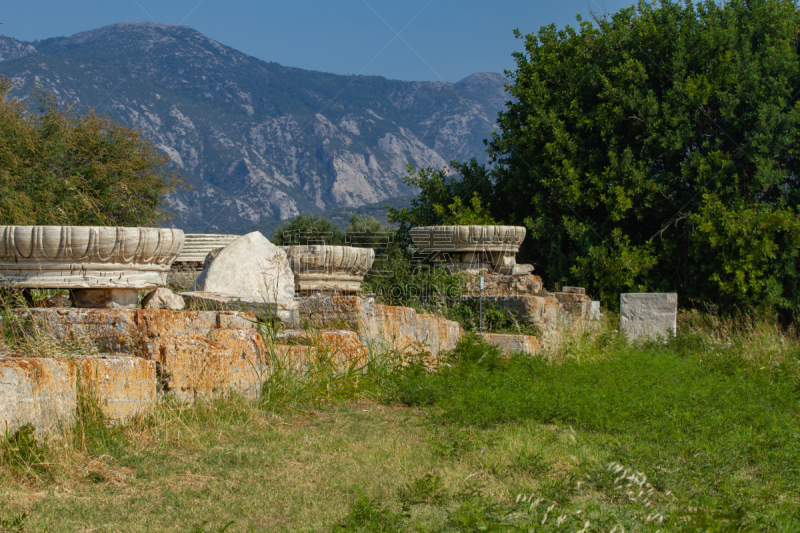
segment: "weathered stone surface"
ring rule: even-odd
[[[576,287],[564,286],[561,292],[565,293],[578,294],[584,295],[585,293],[585,288],[581,287]]]
[[[174,294],[172,291],[166,288],[158,288],[145,296],[142,301],[142,309],[155,309],[182,310],[185,305],[183,298],[179,295]]]
[[[306,370],[312,362],[324,361],[335,365],[337,369],[341,371],[350,368],[358,368],[367,364],[369,352],[367,347],[359,338],[355,332],[342,330],[334,331],[317,331],[311,332],[300,330],[290,330],[281,333],[274,348],[266,348],[271,356],[276,355],[282,358],[283,362],[298,370]]]
[[[528,274],[519,276],[492,274],[484,274],[484,287],[482,292],[484,296],[512,296],[535,295],[546,296],[541,278],[538,276]],[[480,286],[479,284],[480,274],[473,274],[468,271],[466,291],[472,297],[479,296],[480,292]]]
[[[425,351],[436,357],[442,350],[454,349],[463,334],[463,330],[458,323],[435,315],[421,314],[410,308],[375,304],[374,299],[349,296],[318,296],[300,300],[300,317],[318,327],[347,327],[356,331],[363,342],[377,350],[387,349],[410,352],[417,351]]]
[[[591,303],[591,298],[582,293],[576,292],[557,292],[547,294],[553,297],[560,303],[562,313],[573,318],[584,319],[589,319]]]
[[[283,323],[290,326],[297,325],[299,320],[298,303],[295,299],[289,301],[267,302],[259,298],[244,296],[230,295],[206,292],[199,292],[191,291],[179,294],[194,308],[202,310],[237,311],[253,313],[261,319],[270,319],[277,318]]]
[[[135,309],[138,304],[138,291],[134,289],[76,289],[71,292],[72,298],[76,307],[81,308],[118,309]]]
[[[600,301],[592,301],[590,307],[589,318],[593,320],[598,320],[601,318],[602,314],[601,315]]]
[[[677,334],[677,309],[678,297],[676,293],[623,293],[620,297],[620,307],[621,329],[629,340],[635,340],[649,338],[666,337]]]
[[[78,377],[81,387],[96,398],[105,417],[122,422],[128,421],[138,414],[145,414],[152,408],[157,400],[158,384],[157,365],[155,361],[129,356],[80,357],[76,361],[78,368]]]
[[[498,347],[504,355],[510,356],[515,353],[536,354],[539,349],[540,342],[535,336],[521,335],[495,334],[484,333],[481,337],[489,344]]]
[[[370,248],[360,248],[345,246],[315,245],[294,245],[282,247],[289,257],[291,268],[295,277],[295,287],[297,292],[301,294],[323,293],[334,294],[360,292],[362,280],[373,264],[375,256],[374,250]]]
[[[73,306],[73,302],[68,296],[62,295],[56,295],[45,298],[43,302],[43,307],[52,308],[68,308]]]
[[[286,253],[280,248],[274,245],[259,232],[253,232],[236,239],[223,249],[203,271],[196,280],[193,292],[215,293],[260,303],[269,302],[290,302],[294,299],[295,281]]]
[[[462,225],[460,226],[439,226],[415,227],[410,230],[410,236],[420,255],[425,256],[432,261],[443,261],[449,269],[459,271],[470,270],[491,269],[500,274],[528,274],[534,269],[528,265],[517,268],[515,256],[526,234],[525,227],[494,225],[490,226]]]
[[[491,301],[501,307],[508,309],[514,313],[520,321],[543,326],[551,326],[557,322],[561,308],[561,304],[554,296],[543,296],[523,295],[521,296],[484,296],[484,299]]]
[[[186,234],[184,237],[184,243],[182,251],[175,260],[176,263],[198,262],[202,263],[210,252],[215,249],[224,247],[228,245],[239,237],[239,235],[219,234]]]
[[[76,366],[74,362],[60,359],[26,358],[6,358],[0,358],[0,430],[12,433],[25,424],[33,424],[38,438],[56,436],[74,420],[77,396],[76,387]]]
[[[180,252],[183,245],[183,231],[175,229],[76,226],[0,226],[0,285],[27,288],[62,288],[77,289],[110,288],[147,289],[164,285],[170,265]]]
[[[130,354],[158,363],[160,386],[164,391],[184,400],[216,394],[235,392],[248,396],[259,395],[265,372],[265,354],[263,342],[256,328],[256,316],[246,313],[206,311],[130,310],[33,309],[19,313],[21,318],[30,320],[32,328],[44,328],[59,339],[80,339],[93,341],[101,353]]]

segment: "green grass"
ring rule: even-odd
[[[609,325],[587,330],[554,332],[542,357],[502,359],[495,350],[468,336],[435,374],[418,364],[395,366],[387,355],[375,356],[366,368],[336,377],[333,367],[313,366],[293,374],[287,367],[277,369],[260,404],[232,397],[185,406],[166,402],[150,416],[113,431],[98,426],[96,405],[84,403],[75,433],[67,443],[44,446],[30,441],[29,433],[9,437],[0,449],[0,531],[333,531],[338,532],[609,531],[800,531],[800,389],[797,342],[792,333],[754,322],[728,323],[690,316],[678,338],[630,346]]]

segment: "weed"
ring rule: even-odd
[[[388,509],[376,499],[372,499],[360,494],[350,506],[349,514],[332,528],[334,533],[405,533],[407,529],[404,524],[404,517],[400,514],[395,513]]]
[[[7,435],[0,444],[0,464],[9,467],[23,478],[41,481],[52,479],[52,472],[48,449],[37,441],[35,434],[35,428],[30,424],[25,424],[11,435]]]
[[[442,482],[439,475],[426,474],[425,476],[415,479],[398,490],[398,497],[404,506],[419,505],[419,504],[440,505],[446,501],[447,497],[442,487]]]
[[[212,529],[208,529],[209,521],[204,520],[198,524],[194,524],[189,530],[190,533],[224,533],[228,531],[230,527],[236,523],[234,521],[230,521],[216,528]]]
[[[23,533],[25,530],[25,524],[27,517],[26,513],[15,514],[13,513],[0,518],[0,532],[5,533]]]

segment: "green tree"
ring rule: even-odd
[[[271,242],[277,245],[303,245],[314,244],[345,245],[344,235],[331,221],[316,215],[300,215],[292,219],[285,221],[273,230],[270,237]]]
[[[31,113],[26,106],[10,98],[11,82],[3,77],[0,81],[0,224],[145,226],[157,224],[173,217],[165,208],[165,198],[182,185],[176,173],[167,169],[169,158],[158,153],[156,146],[137,131],[112,122],[109,117],[94,114],[76,115],[70,106],[59,106],[53,95],[39,91],[34,94],[40,101],[38,112]]]
[[[488,177],[486,170],[474,159],[467,163],[450,162],[455,172],[449,174],[447,169],[437,170],[429,167],[417,170],[411,164],[407,164],[408,174],[402,178],[405,184],[419,190],[419,194],[412,200],[410,207],[397,209],[387,206],[388,220],[394,224],[398,224],[398,240],[404,242],[408,240],[409,230],[417,226],[477,224],[491,225],[500,223],[490,215],[489,206],[484,204],[481,198],[486,198],[492,193],[492,184]]]
[[[800,174],[800,48],[800,13],[794,2],[778,0],[735,0],[695,4],[664,0],[651,4],[645,2],[591,22],[579,19],[579,28],[547,26],[524,38],[525,52],[515,54],[516,68],[509,87],[514,99],[500,115],[498,134],[488,143],[494,169],[471,169],[472,177],[491,183],[490,206],[510,223],[524,223],[529,230],[525,250],[542,265],[550,283],[582,284],[614,306],[620,291],[679,291],[683,301],[714,302],[723,309],[764,304],[800,311],[798,280],[800,234],[798,178]]]

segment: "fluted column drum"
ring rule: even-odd
[[[360,248],[344,246],[320,245],[295,245],[282,247],[289,257],[290,263],[295,279],[296,290],[302,294],[315,293],[346,293],[359,292],[364,277],[372,266],[375,256],[374,250],[370,248]]]
[[[24,288],[82,289],[146,289],[164,286],[170,266],[182,249],[184,237],[183,230],[154,228],[74,226],[0,226],[0,285]]]

